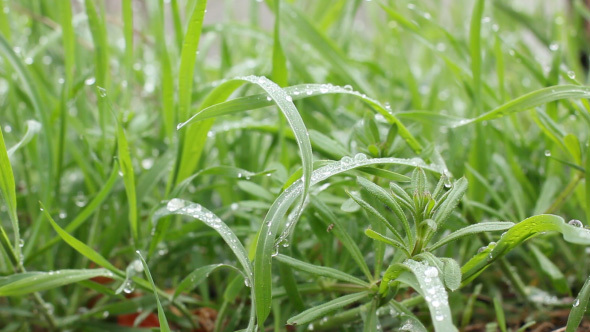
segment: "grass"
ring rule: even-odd
[[[120,330],[245,331],[574,331],[588,327],[586,311],[590,297],[590,119],[587,21],[590,11],[581,1],[547,3],[547,10],[501,1],[457,1],[443,5],[433,1],[225,1],[181,0],[139,2],[94,0],[49,2],[0,0],[0,28],[0,331],[116,331]]]

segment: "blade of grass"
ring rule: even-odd
[[[26,272],[12,275],[0,278],[0,296],[19,296],[32,293],[56,288],[73,283],[97,277],[107,277],[111,278],[115,275],[107,269],[83,269],[79,270],[62,270],[47,272]]]
[[[345,307],[353,303],[361,300],[367,297],[370,294],[367,292],[362,292],[358,293],[352,294],[342,296],[335,299],[326,303],[313,307],[297,315],[292,317],[287,320],[287,324],[292,325],[301,325],[309,323],[320,318],[324,317],[337,310]]]
[[[0,130],[0,193],[6,205],[10,221],[12,225],[14,241],[12,246],[3,227],[0,224],[0,241],[5,251],[8,255],[13,265],[16,266],[19,264],[22,254],[20,248],[20,233],[17,212],[16,187],[12,168],[6,148],[1,127]]]
[[[295,269],[315,275],[338,280],[351,283],[365,287],[369,287],[368,283],[356,277],[333,268],[319,266],[311,264],[280,254],[274,256],[275,259],[290,266]]]
[[[128,201],[128,213],[130,229],[136,246],[140,240],[138,227],[137,204],[135,176],[125,132],[121,125],[118,122],[117,137],[118,152],[120,171],[119,175],[122,175],[125,186],[125,189]]]
[[[171,331],[167,320],[161,303],[158,294],[157,289],[155,285],[147,264],[138,249],[138,251],[135,252],[140,259],[143,266],[143,269],[152,287],[157,304],[158,316],[160,331],[165,332],[169,332]]]
[[[580,324],[587,309],[590,298],[590,276],[588,278],[582,287],[575,300],[574,300],[572,309],[569,314],[565,332],[575,332]]]

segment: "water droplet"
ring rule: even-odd
[[[110,311],[105,311],[102,313],[102,317],[106,319],[107,318],[108,318],[110,313],[108,312]]]
[[[243,175],[241,172],[237,174],[237,176],[238,178],[242,178],[243,176]]]
[[[233,203],[230,205],[230,209],[233,211],[234,211],[238,210],[239,206],[239,204],[237,203]]]
[[[308,95],[312,95],[313,93],[313,91],[311,90],[309,90],[305,93]]]
[[[367,160],[367,156],[363,153],[358,153],[354,156],[354,160],[358,162],[362,161]]]
[[[44,211],[44,208],[42,207],[41,206],[40,211]]]
[[[185,202],[182,200],[177,198],[173,198],[173,199],[169,201],[167,205],[167,209],[170,211],[175,211],[184,207],[185,206]]]
[[[579,220],[575,219],[573,219],[569,221],[568,224],[573,226],[576,227],[583,227],[583,223]]]
[[[350,92],[353,91],[353,87],[350,85],[345,85],[344,88],[345,90]]]
[[[567,72],[567,76],[571,79],[575,79],[576,77],[575,72],[570,70],[570,71]]]
[[[544,154],[546,157],[550,157],[551,155],[551,151],[549,150],[545,150]]]
[[[34,61],[32,57],[28,57],[24,59],[24,63],[27,65],[32,65]]]
[[[123,289],[123,293],[124,291],[127,295],[128,294],[132,293],[135,289],[135,287],[132,281],[131,280],[127,280],[124,282]]]
[[[430,267],[426,269],[425,272],[424,272],[427,277],[433,278],[438,276],[438,272],[437,268],[433,267]]]
[[[60,219],[65,219],[67,216],[67,212],[64,211],[60,211],[58,216],[59,216]]]
[[[107,92],[105,88],[98,86],[97,87],[97,91],[98,89],[99,96],[103,98],[107,96]]]
[[[559,48],[559,44],[558,44],[555,42],[554,42],[549,45],[549,49],[552,51],[557,51]]]
[[[88,78],[84,81],[85,85],[89,86],[93,85],[96,81],[95,77],[90,77]]]
[[[289,95],[288,94],[285,98],[288,102],[292,102],[293,100],[291,96]]]
[[[436,315],[435,318],[437,321],[442,321],[444,319],[444,315]]]
[[[314,325],[313,324],[309,324],[308,326],[308,330],[311,331],[315,330],[314,329]]]
[[[20,248],[24,247],[24,243],[25,243],[23,239],[20,239],[19,242],[19,247],[22,247]]]
[[[273,99],[269,96],[267,96],[266,99],[267,101],[271,101]]]
[[[347,156],[344,156],[340,161],[343,165],[347,165],[351,163],[352,163],[353,159]]]
[[[580,302],[579,299],[576,299],[573,304],[573,307],[575,307],[579,306]]]
[[[251,286],[249,278],[244,278],[244,283],[246,287],[251,287]]]
[[[121,170],[119,170],[118,173],[119,176],[123,177],[124,176],[124,172]]]
[[[65,79],[63,78],[59,78],[58,81],[59,84],[64,84],[65,83]]]
[[[279,247],[277,246],[275,246],[272,254],[271,255],[272,257],[276,257],[279,253]]]

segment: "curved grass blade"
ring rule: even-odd
[[[183,292],[192,290],[207,278],[209,274],[216,270],[220,268],[229,268],[237,271],[241,273],[241,271],[230,265],[224,264],[213,264],[211,265],[203,266],[196,269],[185,277],[176,287],[173,297],[174,299]]]
[[[292,325],[299,325],[306,324],[318,319],[322,318],[339,309],[347,306],[353,303],[361,300],[365,298],[369,295],[369,292],[361,292],[359,293],[351,294],[343,296],[323,304],[316,306],[305,311],[287,320],[287,324]]]
[[[503,256],[523,242],[545,232],[552,231],[556,231],[562,233],[564,240],[571,243],[585,245],[590,245],[590,230],[565,223],[562,217],[554,215],[538,215],[526,219],[510,228],[507,232],[503,234],[495,246],[488,246],[489,249],[475,256],[471,259],[462,267],[463,281],[463,285],[470,282],[473,279],[494,261]]]
[[[139,251],[136,252],[142,262],[143,268],[148,279],[152,287],[156,301],[157,305],[159,323],[160,327],[160,331],[167,332],[171,331],[166,318],[163,308],[159,299],[158,293],[152,277],[147,264]]]
[[[93,249],[79,240],[75,238],[63,229],[55,222],[42,203],[40,203],[42,211],[51,224],[51,225],[61,238],[69,245],[81,254],[86,257],[90,260],[99,265],[111,271],[116,275],[123,277],[126,276],[124,272],[119,270],[113,265],[105,258]]]
[[[505,230],[510,228],[514,226],[515,224],[511,222],[483,222],[465,227],[454,232],[444,237],[434,244],[428,247],[427,250],[430,251],[434,250],[446,244],[459,239],[466,236],[483,232],[489,232]]]
[[[10,220],[12,224],[14,240],[14,244],[11,245],[4,228],[0,225],[1,238],[0,239],[3,247],[14,265],[17,265],[20,261],[21,256],[20,243],[20,233],[18,221],[17,210],[16,188],[15,183],[14,176],[8,153],[5,144],[1,127],[0,130],[0,193],[5,202]]]
[[[41,128],[41,124],[38,122],[34,120],[29,120],[27,121],[26,122],[27,129],[25,133],[25,134],[18,143],[13,146],[7,151],[9,159],[21,146],[25,145],[31,141],[36,134],[40,132]]]
[[[554,289],[558,292],[562,294],[566,294],[571,295],[571,291],[569,288],[567,280],[563,274],[551,259],[550,259],[536,246],[530,243],[528,246],[538,263],[542,272],[549,278]]]
[[[47,272],[28,272],[16,274],[0,278],[0,296],[19,296],[27,294],[55,288],[100,276],[112,278],[115,275],[110,271],[106,269],[88,269],[68,270],[70,269]]]
[[[65,232],[71,233],[84,223],[96,210],[104,201],[110,193],[117,181],[118,177],[118,165],[115,161],[113,165],[113,170],[105,184],[92,200],[84,208],[64,229]],[[53,246],[60,240],[60,236],[56,236],[50,240],[42,247],[32,254],[27,257],[26,260],[32,259]]]
[[[304,185],[304,196],[306,196],[310,184],[313,158],[311,145],[307,129],[297,109],[293,103],[293,98],[275,83],[265,77],[249,76],[235,78],[233,81],[243,81],[258,85],[269,95],[265,98],[273,100],[284,115],[293,131],[295,138],[300,150],[302,162]],[[203,110],[195,115],[185,122],[178,126],[182,127],[192,122],[203,119],[198,116],[206,110]]]
[[[275,239],[282,224],[283,219],[290,207],[303,193],[303,181],[299,179],[282,193],[273,203],[266,216],[258,235],[254,265],[254,269],[256,277],[254,287],[259,325],[263,324],[270,312],[271,302],[271,279],[272,257],[278,244]],[[439,167],[425,164],[421,159],[382,158],[370,159],[345,157],[340,161],[329,164],[314,171],[310,178],[312,185],[338,174],[360,167],[379,164],[394,164],[415,167],[419,166],[423,169],[439,173],[444,172]],[[288,220],[278,242],[286,241],[296,224],[298,219]]]
[[[572,309],[569,314],[565,332],[575,332],[580,324],[587,309],[590,298],[590,278],[589,276],[582,288],[575,299],[573,304]]]
[[[351,275],[338,270],[337,269],[310,264],[281,254],[277,254],[274,258],[280,262],[284,263],[290,266],[295,269],[315,275],[338,280],[355,284],[359,285],[363,287],[368,287],[370,286],[367,282],[360,279]]]
[[[167,206],[160,209],[155,212],[152,220],[155,224],[162,217],[170,215],[181,215],[190,217],[201,221],[218,232],[237,258],[245,272],[245,282],[248,287],[254,284],[254,277],[251,264],[248,258],[247,252],[240,241],[231,229],[217,216],[199,204],[176,198],[174,198],[167,203]],[[255,298],[252,289],[252,299],[253,303],[250,320],[247,331],[254,331],[255,325]],[[158,236],[158,229],[156,224],[156,233],[154,237]]]
[[[320,95],[331,94],[349,94],[357,97],[385,118],[388,122],[397,126],[400,135],[414,151],[420,152],[422,147],[405,126],[398,120],[396,116],[378,101],[369,97],[366,95],[354,90],[349,86],[343,87],[330,84],[303,84],[285,88],[284,90],[292,100],[302,99]],[[236,113],[242,111],[260,108],[272,105],[273,101],[263,94],[259,94],[250,96],[238,98],[204,108],[190,119],[186,122],[192,121],[203,120],[224,115]]]

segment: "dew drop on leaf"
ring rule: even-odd
[[[568,224],[573,226],[576,227],[583,227],[583,223],[579,220],[575,219],[573,219],[569,221]]]

